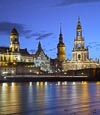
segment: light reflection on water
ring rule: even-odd
[[[99,115],[100,113],[100,82],[93,83],[83,82],[62,82],[58,81],[60,82],[38,82],[20,83],[1,83],[0,86],[0,115],[8,114],[24,115],[65,115],[69,114],[69,115],[73,114],[80,115],[91,115],[95,113],[95,115],[96,115],[96,112]]]

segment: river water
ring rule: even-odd
[[[12,82],[14,83],[1,83],[0,86],[0,115],[100,115],[100,82],[89,83],[87,82],[34,82],[20,83],[16,83]]]

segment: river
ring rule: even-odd
[[[0,115],[100,115],[100,82],[90,82],[92,83],[84,82],[33,82],[19,83],[14,82],[10,83],[0,83]]]

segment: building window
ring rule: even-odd
[[[82,55],[78,54],[78,58],[80,61],[81,56]]]
[[[80,32],[78,32],[78,36],[80,36]]]
[[[77,46],[78,49],[80,49],[81,45],[80,46],[80,42]]]
[[[1,62],[3,60],[2,56],[1,58]]]
[[[4,57],[4,61],[6,61],[6,57]]]

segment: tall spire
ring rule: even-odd
[[[82,38],[82,28],[80,20],[80,17],[78,17],[78,21],[76,29],[76,36],[81,36]]]
[[[74,47],[72,53],[73,57],[72,55],[72,60],[77,61],[82,61],[83,62],[88,60],[88,48],[85,48],[85,42],[83,37],[82,36],[82,29],[80,19],[80,17],[78,17],[78,20],[76,28],[76,37],[74,41]]]
[[[77,29],[78,30],[82,29],[80,19],[79,15],[78,18]]]
[[[61,26],[62,23],[60,23],[60,31],[59,38],[59,42],[63,43],[62,29]]]
[[[80,17],[78,15],[78,21],[80,21]]]
[[[58,51],[57,54],[57,59],[60,61],[64,61],[66,58],[65,49],[65,45],[63,41],[62,29],[61,28],[61,22],[60,25],[60,31],[59,38],[59,42],[57,46]]]
[[[38,51],[41,51],[42,49],[42,47],[40,42],[39,40],[38,47]]]
[[[62,34],[62,30],[61,25],[63,23],[60,23],[60,34]]]

